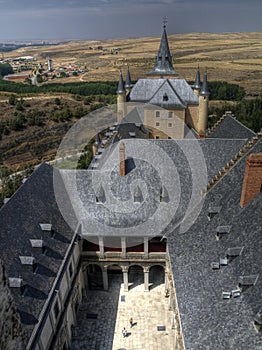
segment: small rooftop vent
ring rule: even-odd
[[[254,318],[254,326],[257,332],[258,330],[258,332],[262,331],[262,307],[257,313]]]
[[[143,195],[141,190],[139,186],[137,186],[134,190],[134,203],[142,203],[143,201]]]
[[[224,234],[228,234],[230,232],[231,226],[229,225],[226,225],[222,226],[218,226],[216,229],[216,239],[218,240],[222,239],[221,238]]]
[[[227,266],[228,265],[228,261],[227,258],[220,258],[220,266]]]
[[[105,203],[106,201],[105,191],[104,190],[102,185],[99,186],[101,187],[99,187],[97,192],[96,193],[96,203],[101,204]]]
[[[169,197],[168,192],[165,186],[162,186],[160,190],[160,202],[163,202],[168,203],[169,201]]]
[[[35,258],[31,256],[19,256],[20,261],[22,265],[33,265],[35,262]]]
[[[223,299],[227,299],[227,300],[231,298],[231,292],[223,291],[222,293],[222,297]]]
[[[22,278],[18,277],[20,278],[14,277],[9,277],[9,287],[12,288],[21,288],[23,286],[23,282]]]
[[[220,263],[218,262],[213,262],[212,261],[211,266],[213,270],[218,270],[220,267]]]
[[[214,216],[220,212],[222,207],[220,206],[210,206],[208,210],[208,219],[211,220]]]
[[[249,287],[255,285],[258,278],[258,275],[256,274],[252,275],[248,275],[242,276],[239,277],[239,289],[240,287],[243,291],[243,288]]]
[[[32,248],[43,248],[44,244],[44,241],[41,239],[30,239],[30,241]]]
[[[237,290],[232,290],[231,294],[233,298],[240,297],[241,293],[241,290],[239,289],[235,289]]]
[[[42,225],[41,223],[39,224],[42,230],[43,231],[47,231],[51,232],[52,228],[52,224],[43,223]]]
[[[241,255],[244,248],[242,247],[231,247],[233,248],[228,248],[225,253],[226,256],[228,260],[231,260],[235,258],[236,257]]]

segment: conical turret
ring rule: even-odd
[[[126,92],[123,79],[122,73],[120,70],[120,75],[119,80],[117,92],[117,120],[120,121],[123,119],[126,113]]]
[[[123,78],[121,69],[120,72],[119,81],[118,85],[117,94],[125,94],[125,90]]]
[[[129,68],[129,66],[126,74],[126,77],[125,88],[128,94],[131,90],[132,86],[132,85],[130,73]]]
[[[196,76],[194,84],[192,86],[195,93],[199,96],[199,95],[201,88],[200,73],[200,72],[199,65],[196,73]]]
[[[206,73],[205,71],[204,76],[202,87],[200,91],[200,95],[205,95],[209,96],[210,94],[209,90],[208,89],[207,75],[207,71]]]

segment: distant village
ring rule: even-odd
[[[53,61],[49,56],[44,63],[39,62],[32,56],[22,56],[10,59],[1,58],[0,61],[1,64],[8,63],[12,67],[14,74],[9,74],[4,77],[4,80],[13,81],[18,81],[31,80],[32,84],[35,85],[42,82],[47,81],[51,79],[62,78],[73,76],[87,72],[87,69],[82,69],[78,66],[73,64],[69,64],[68,66],[61,66],[55,67]]]

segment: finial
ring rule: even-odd
[[[163,19],[163,28],[166,28],[166,25],[168,21],[167,20],[167,16],[164,16]]]

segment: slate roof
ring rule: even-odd
[[[262,254],[261,234],[262,220],[262,192],[242,209],[239,204],[247,154],[207,194],[201,213],[188,231],[182,234],[178,228],[168,236],[168,244],[180,316],[186,349],[260,349],[262,345],[262,334],[256,332],[253,323],[255,316],[262,307],[262,280],[261,276],[262,270],[261,258]],[[231,294],[233,290],[238,290],[238,283],[249,276],[256,276],[255,285],[251,285],[242,291],[239,297],[232,297],[227,300],[222,298],[222,292],[227,292]],[[212,262],[220,262],[221,258],[225,258],[229,250],[237,248],[242,253],[229,261],[228,264],[217,269],[213,270],[211,266]],[[220,240],[216,240],[216,228],[223,225],[231,225],[230,232],[222,236]],[[221,206],[221,210],[209,221],[208,219],[209,206]],[[260,140],[249,153],[262,152],[262,143]]]
[[[228,115],[218,126],[210,136],[210,137],[215,138],[224,138],[229,139],[236,138],[243,139],[241,138],[251,139],[256,134],[251,130],[249,129],[241,123],[235,118],[230,115]]]
[[[158,52],[156,59],[155,65],[153,69],[149,74],[153,74],[166,75],[164,74],[173,75],[177,75],[178,73],[174,70],[172,62],[172,58],[169,47],[166,30],[166,26],[164,24],[162,35]]]
[[[162,210],[156,211],[159,206],[161,187],[165,186],[173,203],[172,211],[176,212],[174,222],[182,219],[192,195],[192,186],[195,186],[194,190],[198,201],[201,201],[201,191],[205,186],[207,180],[212,178],[232,157],[244,143],[246,140],[224,140],[208,139],[198,140],[194,139],[182,140],[151,140],[129,139],[125,141],[127,176],[119,176],[119,155],[118,144],[114,144],[103,153],[103,159],[98,160],[98,170],[92,171],[61,171],[61,175],[65,183],[69,196],[78,219],[82,221],[83,233],[91,235],[134,235],[137,231],[136,226],[146,222],[147,229],[140,232],[146,232],[150,235],[155,235],[157,224],[161,225],[164,218]],[[106,205],[102,206],[95,201],[95,195],[102,184],[105,193]],[[138,208],[134,203],[133,194],[136,186],[140,187],[144,201]],[[207,178],[202,177],[202,171],[207,166]],[[152,215],[156,215],[153,220]]]
[[[132,89],[130,93],[129,98],[130,102],[144,102],[165,107],[175,107],[186,108],[187,104],[197,104],[199,103],[197,95],[193,91],[189,84],[187,83],[185,79],[166,79],[160,78],[158,79],[139,79]],[[168,100],[166,101],[162,98],[165,94],[168,96]]]
[[[52,285],[55,279],[63,258],[71,240],[73,232],[64,220],[57,206],[53,186],[53,168],[43,163],[19,189],[4,206],[0,209],[0,256],[4,263],[8,278],[21,279],[21,288],[10,288],[16,306],[20,315],[22,323],[22,327],[27,341],[38,319],[40,313],[46,301]],[[42,231],[39,223],[52,224],[52,231]],[[68,199],[64,188],[61,188],[61,195],[68,204]],[[69,208],[68,215],[72,215],[72,222],[74,222],[73,217],[73,213]]]

